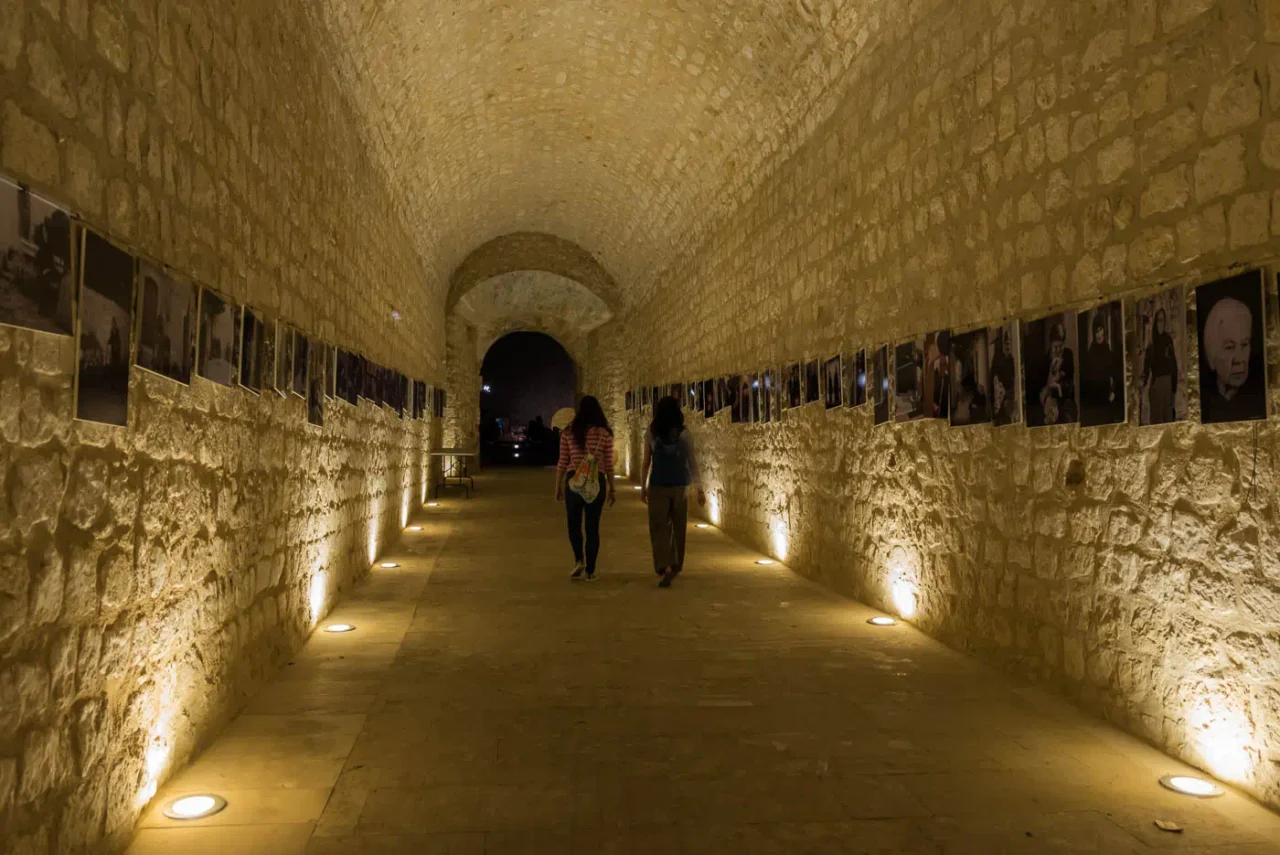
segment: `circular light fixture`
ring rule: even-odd
[[[878,627],[887,627],[896,625],[897,621],[891,617],[885,616],[877,616],[868,620],[867,623]]]
[[[389,569],[395,568],[399,566],[396,562],[384,561],[379,564],[380,568]]]
[[[694,526],[699,529],[706,529],[710,527],[707,523],[699,523]]]
[[[194,794],[181,797],[170,802],[163,808],[163,814],[170,819],[181,820],[194,820],[204,818],[219,812],[227,806],[226,800],[219,796],[211,794]]]
[[[436,501],[426,502],[426,507],[434,508],[439,506],[439,502]]]
[[[1180,775],[1167,775],[1160,778],[1159,782],[1163,787],[1180,794],[1198,798],[1213,798],[1224,794],[1223,788],[1208,780],[1194,776]]]
[[[422,530],[422,525],[412,525],[406,529],[410,531],[418,532]]]
[[[344,633],[352,631],[356,628],[354,625],[343,623],[336,623],[327,626],[323,629],[327,632],[334,633]]]
[[[755,562],[757,565],[768,566],[777,563],[772,559],[764,558],[766,559],[760,559]]]
[[[638,485],[637,485],[632,489],[637,490],[642,490],[642,486]]]
[[[618,474],[616,474],[613,476],[615,480],[622,479],[624,475]]]

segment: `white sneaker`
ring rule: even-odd
[[[574,580],[580,579],[585,570],[585,564],[582,562],[578,562],[575,566],[570,578]]]

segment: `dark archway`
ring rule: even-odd
[[[551,336],[541,332],[519,331],[499,337],[488,349],[481,365],[482,387],[480,413],[481,452],[486,463],[525,465],[549,465],[555,463],[559,439],[551,429],[552,418],[558,409],[574,406],[578,372],[576,362],[562,344]]]

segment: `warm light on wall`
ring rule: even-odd
[[[720,504],[718,496],[715,492],[708,495],[708,502],[707,506],[709,518],[713,524],[719,526],[721,523]]]
[[[138,808],[144,807],[155,796],[160,782],[166,775],[172,756],[174,736],[173,731],[173,722],[179,706],[176,689],[175,667],[171,666],[158,675],[151,689],[153,696],[149,718],[150,723],[147,746],[144,757],[145,782],[137,798]]]
[[[1257,761],[1250,746],[1254,744],[1251,726],[1242,706],[1231,697],[1226,687],[1212,681],[1202,687],[1196,700],[1186,714],[1190,740],[1204,767],[1218,778],[1235,783],[1248,783],[1252,781]]]
[[[770,535],[773,553],[780,561],[786,561],[788,555],[789,539],[786,523],[781,516],[776,514],[771,516],[770,525]]]
[[[310,617],[311,625],[315,625],[323,614],[327,603],[328,588],[326,571],[318,570],[311,578],[309,594]]]
[[[370,514],[368,520],[368,541],[367,545],[368,561],[371,563],[376,559],[379,552],[379,528],[380,510],[378,497],[371,498]]]
[[[918,570],[904,548],[899,546],[892,551],[888,565],[890,596],[900,617],[909,620],[916,616],[918,607]]]
[[[410,508],[411,494],[410,489],[406,487],[403,493],[400,512],[400,524],[402,528],[408,523]]]

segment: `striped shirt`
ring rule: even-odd
[[[585,449],[577,446],[571,427],[562,431],[560,441],[560,453],[557,468],[557,478],[563,480],[566,472],[577,469],[589,451],[594,451],[599,469],[607,478],[612,479],[614,463],[614,449],[613,438],[609,431],[601,427],[590,427],[587,432]]]

